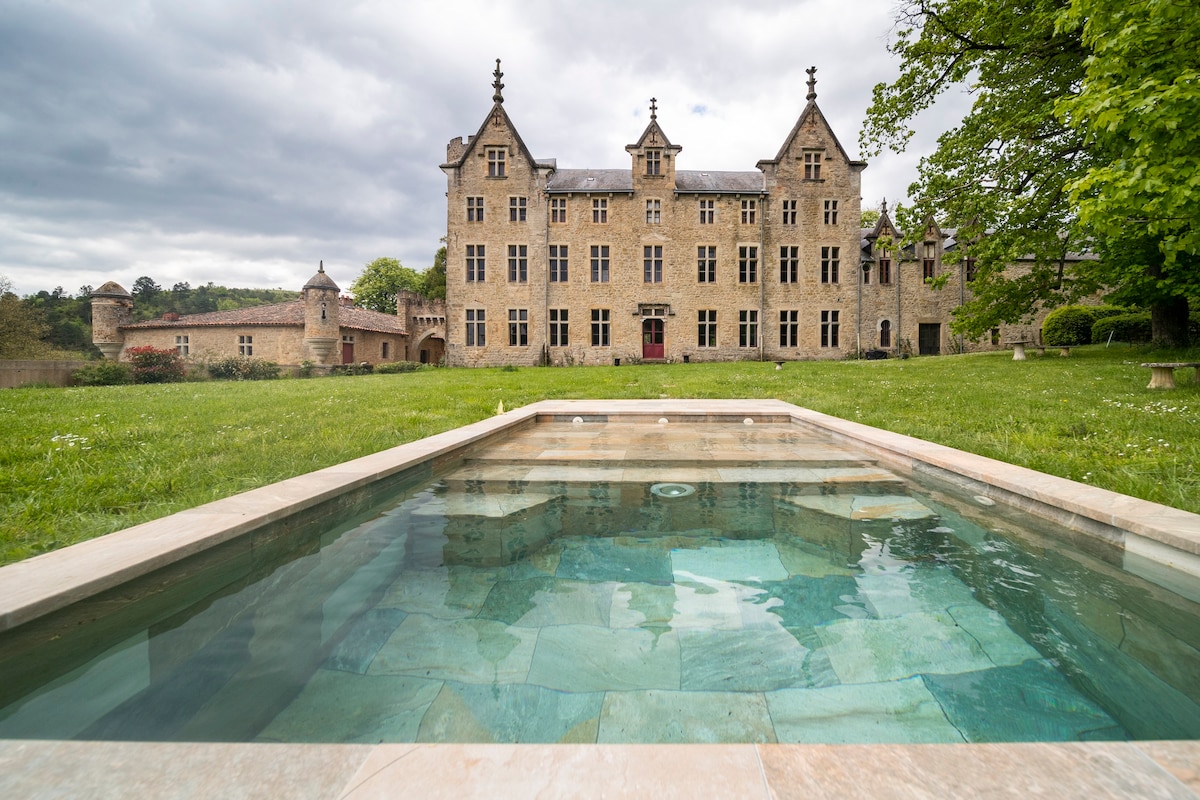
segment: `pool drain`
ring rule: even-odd
[[[651,494],[665,498],[678,498],[690,496],[695,493],[695,487],[686,484],[676,483],[658,483],[651,486]]]

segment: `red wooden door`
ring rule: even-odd
[[[343,342],[342,347],[342,364],[350,364],[354,363],[354,342]]]
[[[643,319],[643,351],[642,358],[647,359],[664,359],[664,323],[662,319],[654,318]]]

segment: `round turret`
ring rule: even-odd
[[[93,342],[101,351],[107,360],[117,360],[123,347],[124,335],[120,327],[131,322],[133,301],[131,294],[114,281],[108,281],[91,293],[93,336]]]
[[[325,272],[321,261],[318,272],[304,285],[302,293],[305,305],[305,322],[304,335],[305,343],[314,364],[321,365],[337,364],[340,351],[337,345],[340,341],[339,302],[340,288]]]

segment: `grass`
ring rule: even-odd
[[[14,561],[223,497],[450,429],[494,414],[500,401],[509,410],[546,398],[773,398],[1190,511],[1200,512],[1200,386],[1184,374],[1176,391],[1148,391],[1149,371],[1138,365],[1147,360],[1200,360],[1200,352],[1165,354],[1099,346],[1073,349],[1070,359],[1049,355],[1015,363],[1007,353],[899,360],[788,363],[780,372],[770,362],[604,367],[433,370],[407,374],[261,382],[225,382],[60,389],[35,388],[0,391],[0,563]]]

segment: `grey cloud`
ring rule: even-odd
[[[443,160],[448,139],[475,132],[490,106],[493,59],[504,59],[506,106],[536,156],[558,158],[561,166],[623,166],[624,148],[647,122],[649,96],[660,97],[660,120],[694,167],[752,169],[756,159],[773,156],[803,105],[805,66],[819,64],[822,107],[852,153],[872,83],[889,78],[891,66],[879,36],[889,27],[890,0],[866,0],[874,22],[848,26],[833,0],[741,4],[713,0],[642,3],[481,2],[384,4],[295,2],[95,2],[78,4],[8,3],[0,23],[0,224],[12,234],[0,237],[0,273],[12,278],[20,292],[151,275],[164,286],[180,281],[299,286],[319,258],[338,265],[337,280],[347,286],[366,261],[389,254],[418,269],[430,264],[445,227]],[[912,176],[897,182],[882,158],[865,173],[864,195],[900,195]],[[886,190],[876,190],[874,175],[889,178]],[[794,32],[798,7],[807,23]]]

